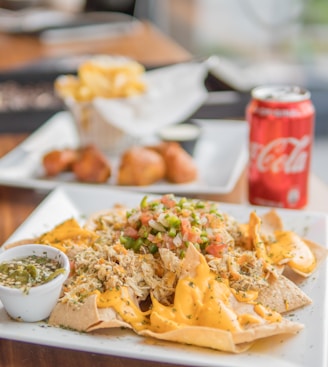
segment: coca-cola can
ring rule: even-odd
[[[249,144],[248,194],[250,204],[299,209],[306,206],[308,198],[308,185],[312,145],[313,145],[315,110],[310,98],[309,90],[293,86],[261,86],[252,90],[252,98],[246,109],[246,115],[249,126]]]

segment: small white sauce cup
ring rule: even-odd
[[[184,123],[173,125],[167,126],[163,128],[158,132],[158,136],[162,141],[169,142],[175,142],[179,143],[184,150],[191,155],[193,155],[195,147],[199,138],[201,134],[201,128],[196,124],[191,122],[189,123]]]
[[[28,244],[19,246],[3,251],[0,255],[0,264],[3,262],[26,257],[33,255],[40,256],[47,256],[48,258],[57,260],[66,271],[60,274],[52,280],[44,284],[30,288],[27,295],[23,290],[14,288],[7,286],[0,285],[0,299],[7,313],[14,319],[27,322],[35,322],[43,320],[47,318],[56,304],[60,295],[62,287],[70,272],[70,265],[69,260],[63,252],[51,246],[34,244]]]

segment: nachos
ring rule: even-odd
[[[164,340],[195,345],[230,352],[239,353],[249,348],[252,343],[258,339],[278,334],[298,333],[305,325],[284,318],[284,313],[303,307],[311,303],[311,299],[292,280],[291,273],[305,279],[316,270],[320,261],[326,256],[326,249],[303,238],[293,232],[284,230],[282,221],[276,211],[272,210],[261,216],[252,210],[247,223],[241,223],[229,215],[221,211],[216,203],[165,195],[152,200],[144,197],[139,206],[134,208],[116,207],[90,216],[83,227],[74,219],[67,220],[33,241],[60,248],[69,256],[72,266],[71,275],[64,286],[62,295],[47,322],[52,325],[93,333],[102,328],[124,327],[134,330],[138,334]]]

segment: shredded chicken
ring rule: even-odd
[[[151,254],[137,254],[132,250],[127,250],[120,244],[106,243],[102,240],[93,246],[75,253],[72,259],[74,264],[75,274],[66,285],[65,294],[61,302],[70,302],[77,303],[81,302],[91,293],[96,290],[103,292],[109,289],[125,285],[132,289],[138,301],[145,301],[151,292],[162,304],[170,304],[175,291],[175,287],[180,269],[181,260],[178,259],[176,255],[169,251],[164,249],[160,252],[160,256],[155,256]]]

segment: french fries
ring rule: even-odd
[[[98,56],[84,62],[79,66],[77,76],[71,75],[63,75],[58,77],[55,81],[55,90],[61,98],[71,97],[78,102],[87,102],[97,97],[110,98],[124,98],[144,93],[146,89],[146,85],[142,78],[145,69],[141,64],[133,60],[122,57]]]

